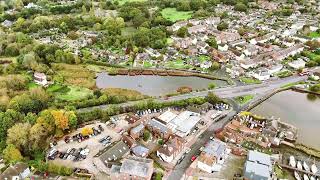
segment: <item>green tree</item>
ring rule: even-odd
[[[214,89],[216,88],[216,84],[215,83],[211,83],[208,85],[208,89],[211,89],[209,90]]]
[[[206,99],[209,103],[214,104],[218,103],[222,101],[218,96],[211,92],[210,91],[206,97]]]
[[[108,32],[109,35],[114,35],[121,34],[121,29],[125,26],[124,19],[120,17],[115,18],[109,17],[103,22],[103,25]]]
[[[179,28],[177,32],[177,36],[181,37],[185,37],[188,36],[188,31],[187,27],[184,26],[184,27]]]
[[[246,5],[240,2],[238,3],[234,6],[234,9],[237,11],[243,12],[247,12],[248,8]]]
[[[144,141],[148,141],[151,135],[151,133],[147,130],[145,130],[143,134],[143,139]]]
[[[20,152],[19,149],[14,146],[15,145],[10,144],[4,149],[3,154],[3,158],[5,161],[6,162],[12,164],[23,160],[23,157]]]
[[[229,26],[226,22],[221,22],[217,25],[217,29],[220,31],[222,31],[228,29],[228,25]]]
[[[212,37],[207,40],[206,41],[206,42],[209,46],[213,48],[218,49],[218,45],[216,40],[215,37]]]

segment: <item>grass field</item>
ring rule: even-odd
[[[122,5],[128,2],[145,2],[148,0],[113,0],[114,2],[118,1],[120,5]]]
[[[235,100],[238,104],[243,105],[247,103],[253,99],[255,97],[252,95],[243,95],[245,96],[240,96],[235,98]]]
[[[83,88],[74,86],[73,86],[66,87],[69,89],[68,92],[62,93],[58,93],[56,96],[57,99],[66,101],[70,101],[81,100],[86,98],[90,95],[93,95],[93,91],[86,88]]]
[[[153,65],[148,61],[144,61],[143,63],[143,67],[146,68],[151,68]]]
[[[170,61],[166,63],[166,66],[170,68],[177,69],[189,69],[193,67],[193,66],[186,64],[184,64],[184,61],[180,59],[181,60]]]
[[[308,36],[312,38],[320,38],[320,33],[316,32],[311,32]]]
[[[186,20],[191,18],[193,13],[192,11],[177,11],[176,8],[166,8],[162,10],[161,13],[164,18],[173,22],[175,22],[179,20]]]
[[[245,77],[241,77],[243,78],[240,78],[240,81],[246,84],[259,84],[262,82],[260,80],[252,78]]]

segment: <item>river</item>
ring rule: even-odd
[[[278,117],[283,121],[287,122],[295,126],[299,129],[297,142],[320,150],[320,141],[318,137],[320,130],[320,98],[315,96],[310,95],[293,91],[285,91],[278,93],[268,99],[252,110],[253,113],[267,117],[273,116],[277,118]]]
[[[186,86],[190,87],[194,90],[207,89],[210,83],[214,83],[218,87],[226,86],[228,82],[220,80],[213,80],[197,77],[191,77],[169,76],[163,76],[141,75],[133,76],[123,75],[111,76],[106,73],[99,73],[96,80],[96,84],[98,88],[122,88],[127,89],[136,90],[144,94],[152,96],[158,96],[176,92],[177,89],[182,86]]]

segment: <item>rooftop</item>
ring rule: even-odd
[[[175,125],[178,127],[176,128],[179,132],[180,131],[184,133],[187,133],[199,122],[201,118],[199,114],[194,112],[188,111],[183,111],[185,112],[180,113],[177,117],[173,119],[170,123]]]
[[[103,162],[107,163],[110,162],[114,162],[121,159],[128,151],[129,153],[129,148],[127,144],[126,144],[122,141],[120,141],[117,143],[100,156],[100,158]]]
[[[222,156],[226,149],[226,144],[223,142],[219,140],[215,139],[211,140],[210,140],[206,145],[203,151],[204,152],[209,155],[212,156],[214,156],[220,158]]]
[[[153,172],[153,160],[149,159],[134,157],[130,157],[124,159],[119,172],[128,174],[145,178],[151,177],[151,176]]]

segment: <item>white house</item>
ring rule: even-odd
[[[219,140],[215,139],[213,139],[208,142],[205,147],[199,158],[198,157],[197,167],[203,171],[210,173],[220,171],[220,170],[222,167],[222,165],[230,152],[225,143]]]
[[[281,64],[276,64],[276,65],[269,67],[268,70],[269,74],[273,74],[279,72],[280,72],[283,67],[283,65]]]
[[[210,61],[206,61],[200,64],[200,68],[207,69],[211,67],[212,66],[212,62]]]
[[[26,179],[30,176],[31,172],[27,164],[23,163],[18,163],[13,166],[9,166],[2,174],[1,172],[0,179],[9,180],[19,180]]]
[[[301,59],[297,59],[299,60],[293,61],[288,63],[289,66],[295,69],[300,69],[305,67],[306,62]]]
[[[46,86],[48,84],[47,77],[44,73],[40,73],[36,72],[34,74],[34,79],[35,83],[39,85]]]
[[[218,50],[221,51],[228,51],[228,47],[229,48],[227,44],[223,45],[218,45]]]
[[[266,70],[257,70],[253,75],[253,77],[261,81],[264,81],[270,79],[270,73]]]

